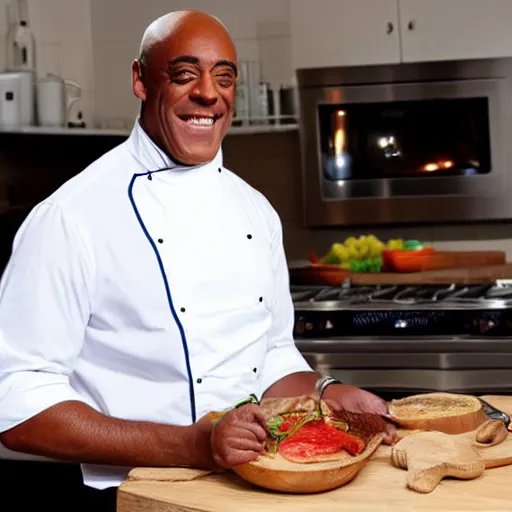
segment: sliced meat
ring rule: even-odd
[[[365,449],[365,444],[363,440],[356,436],[346,433],[321,419],[312,421],[303,426],[300,430],[291,436],[283,440],[279,445],[278,452],[285,458],[291,461],[301,463],[311,463],[337,459],[343,450],[354,456],[359,454]]]

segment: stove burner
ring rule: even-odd
[[[512,281],[491,284],[436,286],[368,286],[314,287],[292,286],[291,291],[295,312],[294,335],[304,338],[317,337],[321,338],[369,335],[419,336],[432,335],[459,335],[512,336]]]
[[[344,285],[339,287],[291,286],[292,299],[296,309],[320,310],[353,309],[401,309],[411,307],[426,309],[457,309],[461,308],[484,309],[503,309],[512,308],[512,283],[508,282],[502,283],[498,282],[494,284],[437,286],[433,285],[423,286],[394,285],[390,286],[356,286]]]

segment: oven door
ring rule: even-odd
[[[510,124],[506,91],[510,80],[505,77],[460,79],[452,72],[453,79],[392,82],[382,83],[309,86],[299,88],[301,115],[301,139],[303,155],[303,189],[306,225],[315,226],[478,220],[511,218],[512,203],[509,199],[510,182],[505,171],[507,148],[502,139]]]

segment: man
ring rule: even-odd
[[[0,439],[10,449],[81,462],[86,485],[98,489],[116,488],[132,466],[228,467],[254,459],[262,451],[265,433],[258,407],[250,404],[233,410],[213,433],[205,413],[230,408],[252,393],[260,396],[288,396],[312,392],[318,378],[296,349],[292,336],[293,314],[279,217],[264,197],[222,166],[221,143],[231,123],[237,77],[236,50],[223,24],[203,12],[186,11],[169,14],[153,22],[144,33],[139,59],[133,63],[133,91],[143,106],[130,138],[69,181],[31,212],[15,237],[12,256],[3,276],[0,293]],[[325,393],[341,407],[387,414],[385,403],[374,395],[349,386],[334,384]]]

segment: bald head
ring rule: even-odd
[[[143,36],[140,49],[140,58],[132,63],[133,92],[142,102],[141,121],[146,131],[156,143],[174,159],[184,164],[195,165],[211,161],[219,151],[221,143],[231,124],[238,72],[235,46],[225,26],[216,17],[200,11],[179,11],[162,16],[149,25]]]
[[[225,25],[216,17],[202,11],[194,10],[185,10],[168,13],[162,16],[153,21],[146,29],[142,37],[139,54],[139,62],[145,67],[148,57],[153,49],[157,48],[161,45],[180,37],[190,37],[194,31],[206,31],[224,39],[232,46],[234,51],[234,45]]]

